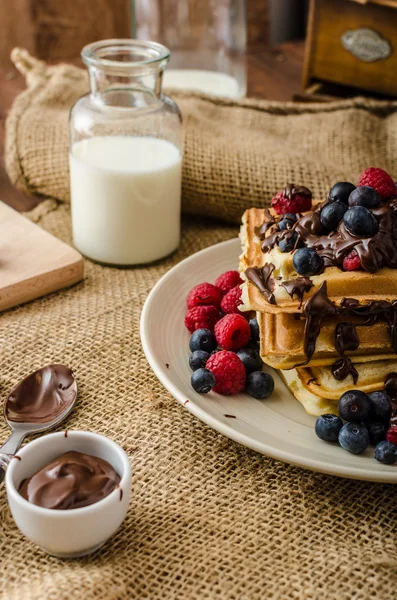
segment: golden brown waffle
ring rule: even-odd
[[[335,380],[329,367],[320,367],[296,369],[280,371],[280,375],[296,398],[304,407],[309,414],[317,416],[328,413],[337,413],[337,404],[341,395],[350,389],[357,388],[367,393],[383,389],[385,379],[388,374],[397,370],[397,359],[354,364],[360,376],[356,386],[350,377],[343,381]]]
[[[265,363],[277,369],[290,369],[305,362],[306,358],[304,351],[304,334],[305,320],[288,313],[275,314],[266,312],[262,313],[258,312],[257,317],[260,330],[260,351],[262,359]],[[354,357],[354,363],[361,363],[396,358],[390,340],[389,327],[383,320],[370,326],[356,328],[360,343],[359,348],[355,351],[346,352],[347,356]],[[321,366],[333,364],[339,357],[335,347],[335,327],[338,322],[342,322],[345,318],[339,317],[324,319],[321,330],[316,342],[316,349],[308,366]],[[349,321],[357,323],[365,321],[362,317],[349,317]]]
[[[281,253],[277,246],[268,253],[263,253],[261,247],[262,242],[255,233],[255,228],[259,227],[271,216],[276,214],[270,209],[259,209],[253,208],[246,211],[243,216],[243,222],[240,233],[243,251],[240,257],[240,270],[245,281],[243,288],[243,309],[263,312],[282,313],[297,313],[303,310],[304,301],[316,292],[323,282],[327,280],[327,293],[330,300],[339,305],[344,297],[356,298],[362,305],[374,300],[383,300],[392,301],[397,298],[397,269],[381,268],[375,274],[364,271],[357,271],[345,272],[337,267],[329,267],[321,274],[310,278],[313,284],[312,289],[304,294],[302,306],[299,298],[291,298],[283,286],[282,282],[296,279],[300,277],[292,267],[292,253]],[[275,285],[273,293],[277,304],[270,304],[262,293],[254,284],[247,280],[244,274],[246,269],[252,267],[262,267],[267,263],[272,263],[275,267],[272,275]]]
[[[333,376],[330,367],[316,367],[296,369],[299,378],[304,388],[315,395],[325,399],[337,401],[344,392],[357,388],[366,393],[372,392],[376,390],[383,389],[386,378],[390,373],[397,371],[397,359],[392,360],[369,361],[361,364],[355,362],[355,367],[358,373],[358,381],[355,385],[351,376],[342,381],[337,381]]]

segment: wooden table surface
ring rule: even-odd
[[[293,95],[301,91],[301,80],[304,51],[304,43],[300,41],[286,43],[272,49],[259,49],[249,54],[247,58],[248,78],[248,95],[271,100],[289,101],[293,99]],[[29,197],[21,193],[11,184],[5,171],[3,157],[4,151],[5,119],[8,111],[16,95],[25,88],[25,83],[23,78],[15,69],[6,71],[0,69],[0,154],[2,158],[0,165],[0,199],[19,211],[28,211],[38,204],[42,199],[35,197]]]

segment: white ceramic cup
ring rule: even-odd
[[[62,558],[72,558],[87,555],[97,550],[114,534],[121,524],[127,512],[130,498],[132,473],[128,457],[122,448],[114,442],[99,434],[82,431],[68,431],[49,434],[29,443],[17,453],[18,458],[13,458],[7,468],[5,481],[9,505],[15,522],[24,535],[51,555]],[[30,503],[19,494],[18,489],[22,481],[53,460],[68,451],[77,451],[102,458],[111,464],[121,478],[119,486],[105,498],[89,506],[74,509],[60,510],[44,508]]]

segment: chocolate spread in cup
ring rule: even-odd
[[[100,458],[74,451],[70,451],[60,456],[42,468],[30,477],[22,482],[19,488],[19,493],[27,500],[33,504],[46,508],[55,509],[72,509],[91,505],[106,497],[119,485],[120,477],[110,463]]]
[[[71,369],[61,364],[54,364],[42,368],[29,375],[16,386],[7,399],[4,410],[7,420],[14,422],[33,423],[49,423],[65,412],[70,405],[74,402],[77,392],[76,382]]]

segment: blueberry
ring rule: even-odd
[[[306,248],[297,249],[293,255],[293,266],[296,272],[301,275],[306,276],[310,276],[315,275],[319,273],[323,270],[324,264],[322,257],[318,255],[316,251],[310,248],[304,247]]]
[[[352,422],[366,421],[369,418],[371,406],[370,402],[366,394],[359,390],[351,390],[344,393],[340,398],[338,404],[338,411],[341,418],[347,421]]]
[[[245,348],[256,351],[256,352],[260,354],[260,346],[258,342],[251,339],[247,344],[245,347]]]
[[[282,219],[278,222],[277,226],[278,230],[283,231],[281,230],[291,229],[294,224],[297,220],[298,218],[296,214],[292,213],[285,213]]]
[[[191,336],[189,344],[189,347],[192,352],[196,350],[202,350],[211,353],[217,346],[216,338],[213,332],[208,329],[196,329]]]
[[[351,235],[359,237],[372,237],[378,232],[379,226],[375,216],[366,208],[362,206],[355,206],[346,211],[343,218],[345,226]]]
[[[349,182],[337,182],[331,189],[329,193],[328,202],[331,203],[338,201],[343,203],[347,205],[349,196],[355,188],[353,184]]]
[[[215,377],[213,373],[207,369],[203,368],[199,368],[198,370],[194,371],[191,377],[191,384],[194,390],[199,393],[205,394],[212,390],[216,383]]]
[[[328,204],[322,209],[320,217],[322,224],[330,231],[335,230],[339,224],[347,210],[347,206],[341,202],[337,201],[330,204]]]
[[[315,425],[315,432],[318,437],[322,440],[328,442],[337,442],[339,433],[343,425],[342,420],[337,416],[333,414],[326,414],[317,418]]]
[[[255,371],[247,375],[246,388],[246,392],[251,396],[258,399],[264,399],[270,396],[274,390],[274,381],[272,376],[268,373],[261,371]]]
[[[378,207],[380,204],[380,197],[378,193],[374,188],[367,186],[360,186],[355,189],[349,196],[348,203],[350,207],[357,206],[362,206],[371,209]]]
[[[388,441],[384,440],[378,443],[375,449],[375,458],[380,462],[389,465],[394,464],[397,460],[397,446]]]
[[[279,241],[278,245],[281,252],[285,253],[286,252],[291,252],[296,246],[299,238],[297,233],[293,233],[292,236],[288,236],[288,238],[283,238]]]
[[[251,339],[256,342],[259,341],[260,334],[259,331],[259,327],[258,323],[257,318],[253,318],[249,320],[249,323],[251,331]]]
[[[262,360],[258,352],[252,349],[248,348],[244,348],[236,352],[237,355],[243,363],[246,369],[247,374],[256,371],[260,371],[263,365]]]
[[[192,370],[195,371],[200,368],[205,367],[207,361],[210,355],[209,353],[201,350],[195,350],[191,355],[189,359],[189,365]]]
[[[364,451],[369,445],[369,436],[367,428],[365,426],[355,423],[345,423],[339,433],[338,440],[340,445],[346,450],[354,454],[358,454]]]
[[[384,424],[377,422],[369,423],[367,427],[369,435],[371,446],[375,446],[381,441],[385,440],[386,436],[386,428]]]
[[[391,406],[389,398],[384,391],[376,391],[368,394],[368,396],[371,406],[370,418],[374,420],[387,421],[390,419],[391,413]]]

